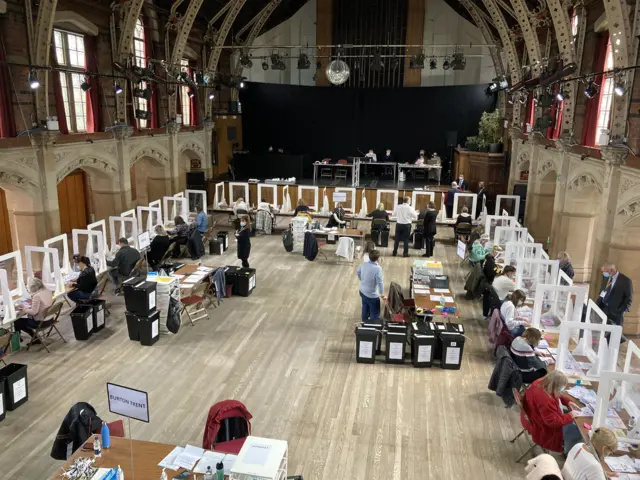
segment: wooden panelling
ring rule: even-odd
[[[233,146],[236,142],[241,150],[242,146],[242,123],[241,116],[237,115],[231,116],[221,116],[215,117],[216,155],[216,159],[217,163],[214,167],[214,171],[215,175],[220,175],[226,173],[233,156]]]
[[[332,28],[333,30],[333,0],[317,0],[316,9],[316,43],[319,45],[331,45],[333,42]],[[325,73],[329,58],[320,58],[321,67],[316,76],[316,86],[329,86],[331,85],[326,76]],[[324,57],[331,55],[331,49],[324,49],[317,52],[318,55]]]
[[[11,228],[5,190],[0,188],[0,255],[13,251],[11,233]]]
[[[79,170],[76,170],[64,178],[57,186],[61,229],[61,233],[70,233],[74,229],[84,229],[87,225],[87,213],[85,183],[85,173]]]
[[[476,193],[479,181],[484,181],[488,192],[488,206],[492,206],[496,195],[506,193],[506,185],[505,181],[508,170],[505,166],[504,154],[493,154],[481,152],[473,152],[456,150],[454,156],[453,174],[456,179],[461,173],[468,183],[468,189]]]
[[[408,0],[407,22],[406,41],[406,45],[423,45],[425,12],[426,4],[426,0]],[[404,87],[417,87],[421,86],[422,69],[410,69],[410,63],[411,55],[418,55],[423,51],[419,48],[407,48],[408,57],[405,57],[404,74]]]

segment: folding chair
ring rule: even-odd
[[[59,331],[56,325],[63,305],[60,301],[51,306],[47,311],[43,319],[34,330],[34,334],[31,339],[31,340],[27,346],[27,352],[34,343],[34,342],[39,341],[44,346],[48,353],[51,353],[45,342],[45,338],[48,338],[53,330],[60,336],[64,343],[67,343],[63,336]],[[44,323],[50,321],[53,323],[44,325]],[[42,334],[46,330],[48,330],[46,334]]]
[[[345,168],[337,168],[335,174],[335,180],[347,180],[347,169]],[[348,163],[346,160],[342,159],[338,160],[337,164],[340,165],[347,165]]]
[[[323,178],[327,178],[331,180],[333,178],[332,169],[333,168],[327,167],[322,167],[320,170],[320,178],[323,179]]]
[[[524,407],[522,393],[516,388],[512,389],[515,400],[520,412],[520,419],[523,429],[509,442],[514,443],[523,433],[527,432],[527,437],[532,445],[515,461],[518,463],[537,446],[530,438],[530,432],[532,428],[531,422],[528,416]],[[546,452],[545,448],[542,450]]]
[[[191,295],[181,299],[180,302],[182,306],[180,313],[180,318],[182,318],[182,314],[185,312],[192,325],[195,325],[195,321],[205,318],[210,319],[204,305],[205,298],[208,285],[204,282],[195,287]],[[190,307],[196,308],[190,311]]]
[[[466,244],[473,228],[473,224],[465,222],[458,224],[455,228],[455,240],[457,241],[463,237]]]
[[[141,256],[139,260],[136,263],[130,273],[130,276],[137,276],[142,274],[142,268],[145,262],[145,257]]]

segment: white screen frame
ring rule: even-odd
[[[15,321],[17,317],[13,296],[9,287],[8,275],[6,270],[0,268],[0,291],[2,303],[4,307],[4,316],[0,319],[2,325],[8,325]]]
[[[356,198],[357,192],[356,188],[352,187],[335,187],[334,189],[334,193],[336,192],[340,192],[351,193],[351,200],[349,208],[352,215],[356,215]],[[335,202],[333,202],[334,204],[334,208],[335,206]]]
[[[68,275],[71,271],[70,258],[69,251],[68,238],[66,234],[62,234],[44,241],[42,246],[47,247],[54,248],[56,247],[50,247],[58,242],[62,242],[62,249],[63,253],[62,258],[62,264],[58,266],[60,266],[61,271],[63,275]]]
[[[129,243],[133,243],[137,250],[138,246],[138,230],[136,217],[110,216],[109,219],[109,225],[111,244],[111,250],[115,251],[118,246],[118,240],[124,236],[123,232],[126,231],[126,224],[129,223],[132,228],[132,237],[126,237]],[[116,228],[120,232],[116,235]]]
[[[42,281],[48,289],[53,290],[56,297],[65,293],[65,286],[63,276],[59,265],[57,261],[58,257],[58,249],[54,248],[33,246],[25,246],[25,251],[27,278],[34,277],[34,272],[32,258],[33,253],[43,253],[42,274]]]
[[[103,219],[96,222],[87,225],[87,230],[95,230],[99,229],[103,234],[103,237],[105,241],[105,250],[108,250],[107,239],[107,232],[106,221]]]
[[[460,197],[467,197],[472,198],[472,208],[469,214],[473,217],[476,211],[477,205],[477,193],[472,193],[456,192],[454,196],[454,201],[452,213],[452,219],[456,219],[458,215],[458,201]]]
[[[316,186],[310,186],[298,185],[297,190],[298,194],[297,199],[301,199],[304,191],[312,191],[314,194],[314,205],[306,205],[311,209],[317,212],[320,211],[319,204],[319,188]]]
[[[154,225],[162,225],[161,207],[151,207],[137,206],[137,219],[138,233],[141,233],[146,230],[153,236]],[[142,221],[143,223],[143,215],[144,211],[148,213],[146,224],[146,228],[143,228]],[[155,215],[155,221],[154,223],[154,213]]]
[[[398,190],[378,189],[376,193],[376,208],[382,201],[382,194],[390,194],[394,196],[393,204],[392,209],[388,209],[389,205],[385,201],[385,209],[389,215],[394,215],[396,207],[398,206],[399,194]]]
[[[227,204],[226,200],[225,191],[225,182],[219,182],[214,185],[214,208],[218,210],[221,201],[225,204]]]
[[[187,200],[187,207],[189,213],[197,213],[197,206],[202,205],[203,210],[207,215],[208,213],[207,196],[207,192],[204,190],[192,190],[188,189],[184,191],[185,197]],[[191,195],[196,195],[200,201],[196,201],[196,204],[192,206],[189,201]]]
[[[0,256],[0,265],[5,261],[14,261],[14,266],[16,273],[16,288],[9,291],[12,296],[18,296],[22,297],[27,295],[27,291],[26,286],[24,280],[24,275],[22,255],[20,251],[17,250]],[[10,272],[6,272],[9,274]]]
[[[517,195],[497,195],[496,198],[495,215],[498,215],[500,211],[500,204],[502,200],[515,200],[515,215],[508,215],[517,219],[519,214],[519,209],[520,205],[521,197]]]
[[[233,205],[238,198],[242,197],[249,207],[250,206],[249,191],[249,183],[243,182],[228,182],[229,190],[229,205]],[[243,189],[242,195],[238,196],[234,196],[234,187],[239,187]]]
[[[258,183],[257,186],[257,204],[259,207],[261,203],[268,203],[271,207],[276,208],[278,203],[278,184],[270,184]],[[272,194],[273,202],[266,202],[262,200],[263,189],[266,190],[271,190]]]
[[[182,217],[185,222],[188,220],[188,215],[185,214],[187,200],[186,198],[182,197],[169,196],[165,196],[163,199],[164,223],[166,225],[173,221],[178,211],[178,205]],[[175,213],[170,219],[169,217],[169,213]],[[171,202],[171,205],[168,203]]]
[[[418,197],[426,196],[430,199],[428,200],[435,203],[435,192],[431,191],[425,191],[413,190],[411,200],[412,206],[415,210],[416,209],[417,201]]]
[[[98,230],[74,229],[72,231],[73,251],[74,255],[81,255],[79,248],[79,235],[85,235],[90,236],[92,235],[97,237],[98,252],[93,252],[93,242],[88,239],[87,242],[87,248],[86,255],[93,264],[93,256],[97,254],[98,256],[98,268],[96,268],[96,274],[99,274],[107,270],[106,257],[106,251],[104,247],[105,243],[103,237],[102,232]],[[124,217],[134,221],[134,229],[135,227],[135,220],[130,217]]]

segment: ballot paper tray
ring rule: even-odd
[[[286,480],[287,476],[288,444],[287,441],[249,436],[246,440],[236,459],[235,463],[231,469],[231,480]]]

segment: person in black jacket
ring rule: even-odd
[[[575,274],[572,264],[571,258],[567,252],[563,251],[558,253],[557,259],[559,260],[559,266],[562,271],[571,279],[573,279]]]
[[[249,264],[248,259],[250,255],[251,245],[250,239],[251,229],[251,224],[250,217],[240,217],[240,224],[241,228],[235,234],[237,241],[237,256],[242,262],[242,268],[249,268]]]
[[[469,214],[469,208],[465,205],[462,209],[461,213],[457,216],[455,224],[457,228],[459,224],[464,223],[472,224],[472,219],[470,215]]]
[[[478,185],[477,202],[475,216],[476,219],[479,218],[483,210],[483,206],[486,201],[487,193],[485,187],[485,183],[481,181]]]
[[[120,246],[113,261],[107,261],[107,266],[112,267],[109,271],[109,275],[114,284],[115,294],[118,294],[119,282],[121,279],[125,279],[129,277],[133,269],[140,258],[140,254],[136,249],[131,247],[127,239],[123,237],[118,240],[119,246]]]
[[[154,272],[170,246],[170,240],[166,231],[162,225],[156,225],[154,229],[155,236],[152,241],[148,252],[147,253],[147,261]]]
[[[612,323],[621,326],[623,325],[624,317],[624,313],[628,311],[632,303],[633,292],[632,281],[626,276],[619,272],[613,263],[608,262],[603,265],[601,269],[603,276],[602,288],[598,299],[596,303],[607,316],[608,320]]]
[[[373,220],[379,219],[383,219],[387,222],[389,222],[389,215],[387,211],[385,210],[384,203],[379,203],[376,209],[373,211],[367,214],[367,218],[368,217],[372,218],[372,229],[373,227]]]
[[[429,257],[433,256],[435,244],[436,226],[436,222],[438,213],[436,210],[434,202],[430,201],[427,208],[423,224],[423,234],[426,246],[426,251],[423,257]]]
[[[67,295],[68,298],[76,303],[80,300],[85,300],[90,299],[97,285],[97,280],[95,271],[91,265],[89,259],[85,256],[81,256],[78,261],[78,265],[80,269],[80,273],[76,281],[73,285],[76,290],[71,291]]]
[[[305,205],[304,200],[300,198],[294,212],[293,216],[295,217],[301,212],[309,212],[309,207]]]
[[[447,218],[452,219],[453,217],[453,210],[455,195],[460,192],[460,191],[456,182],[452,182],[451,187],[446,194],[446,199],[445,206],[446,210]]]

